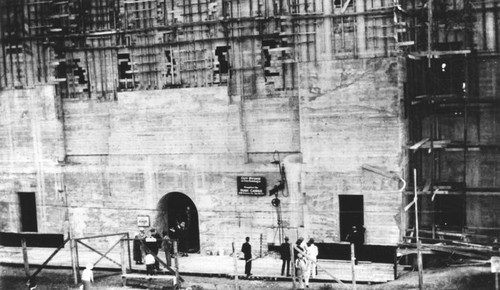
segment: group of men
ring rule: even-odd
[[[159,265],[159,261],[154,257],[158,255],[160,247],[165,253],[166,263],[169,268],[171,264],[172,244],[169,235],[166,233],[163,234],[163,237],[159,234],[152,227],[147,235],[142,227],[134,238],[133,249],[133,256],[134,260],[137,265],[146,264],[146,269],[148,274],[151,276],[155,269],[158,270],[160,269]]]
[[[318,249],[313,238],[312,238],[306,243],[301,236],[296,242],[293,250],[294,252],[294,264],[296,271],[296,276],[298,280],[300,289],[304,289],[304,286],[309,289],[309,281],[310,277],[315,278],[317,274],[317,268],[316,266],[318,253]],[[286,276],[290,276],[291,252],[291,246],[289,242],[289,238],[285,236],[285,240],[280,247],[280,253],[282,261],[281,274],[284,277],[286,269]],[[242,244],[241,251],[244,255],[245,263],[245,274],[247,278],[251,276],[252,260],[253,260],[251,246],[249,242],[250,238],[246,236],[246,242]]]
[[[304,289],[304,286],[309,289],[309,277],[316,278],[317,272],[317,257],[319,252],[317,247],[313,238],[310,238],[308,242],[305,242],[304,238],[300,237],[297,240],[293,251],[294,255],[294,259],[295,273],[299,283],[299,289]],[[282,262],[281,275],[285,275],[285,267],[286,269],[286,275],[290,276],[289,266],[290,268],[291,255],[290,246],[288,237],[285,237],[285,242],[282,244],[280,249]]]

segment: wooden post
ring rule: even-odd
[[[71,259],[73,276],[74,280],[74,284],[77,285],[78,283],[78,275],[77,268],[76,263],[77,265],[76,258],[75,247],[76,241],[70,237],[70,243]]]
[[[394,280],[397,280],[398,276],[398,261],[397,252],[397,248],[395,248],[393,256],[394,263],[393,268],[394,276]]]
[[[239,288],[238,276],[237,261],[238,258],[236,252],[235,243],[233,240],[232,245],[232,251],[233,257],[234,269],[233,267],[234,275],[235,289],[238,290]]]
[[[22,236],[21,240],[23,256],[24,266],[25,273],[28,278],[30,277],[29,266],[28,255],[26,239],[23,237]]]
[[[74,285],[78,284],[80,278],[79,267],[79,261],[78,244],[78,240],[74,240],[75,254],[75,258],[76,276],[76,284]]]
[[[418,268],[419,284],[419,290],[423,290],[423,267],[421,251],[421,246],[419,238],[419,232],[418,211],[418,204],[417,183],[417,172],[415,167],[413,171],[414,175],[414,195],[415,217],[415,229],[417,248],[417,264]],[[431,5],[432,1],[428,1],[428,5]]]
[[[263,251],[263,234],[260,234],[260,250],[259,257],[262,257]]]
[[[128,252],[128,256],[129,270],[132,270],[131,254],[130,241],[130,237],[129,233],[126,234],[127,242]]]
[[[296,283],[296,279],[295,272],[296,274],[295,262],[295,258],[294,254],[293,245],[294,244],[290,243],[290,252],[292,271],[292,276],[293,290],[296,290],[297,288]]]
[[[352,277],[352,289],[356,290],[356,286],[355,271],[355,263],[356,259],[355,254],[355,246],[352,242],[350,245],[351,253],[351,259]]]
[[[120,240],[121,252],[121,265],[122,275],[125,275],[127,273],[126,268],[126,259],[125,246],[125,242],[123,238],[123,236]]]
[[[432,38],[433,18],[433,10],[432,12],[433,6],[432,8],[433,3],[432,0],[428,0],[427,2],[428,8],[428,29],[427,34],[428,40],[427,38],[428,44],[427,42],[428,60],[428,66],[430,69],[431,65],[431,60],[432,42]]]
[[[179,273],[179,269],[178,252],[178,247],[177,240],[173,240],[174,259],[175,265],[175,267],[174,265],[176,280],[178,290],[179,289],[181,288],[181,285]]]

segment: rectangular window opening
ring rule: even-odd
[[[35,193],[33,192],[18,192],[20,208],[21,228],[21,232],[38,232],[37,223],[37,213]]]

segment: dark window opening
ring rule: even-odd
[[[38,232],[37,223],[37,214],[35,194],[34,192],[18,192],[19,198],[20,209],[21,223],[21,232]]]
[[[227,83],[228,75],[230,66],[229,61],[229,57],[228,53],[229,53],[230,46],[220,46],[216,48],[215,52],[216,60],[215,62],[213,75],[214,79],[214,83],[218,83],[223,84]]]
[[[75,59],[74,61],[75,65],[76,68],[73,71],[74,76],[77,78],[78,84],[86,84],[87,82],[85,75],[86,75],[86,70],[79,66],[78,64],[80,60],[79,59]]]
[[[450,230],[459,230],[462,228],[464,221],[464,201],[462,196],[456,195],[436,195],[434,200],[435,206],[435,224],[439,226],[441,229]]]
[[[120,90],[125,89],[130,89],[135,87],[133,76],[130,55],[129,53],[120,53],[122,54],[118,54],[118,61],[119,83],[119,88]]]
[[[353,226],[360,228],[364,225],[363,197],[362,195],[339,195],[339,208],[340,230],[340,235],[341,241],[346,241],[346,238]]]

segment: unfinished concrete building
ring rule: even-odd
[[[7,231],[71,232],[76,236],[137,230],[139,220],[166,231],[189,205],[193,221],[190,233],[193,251],[231,247],[231,242],[247,236],[266,245],[279,243],[283,236],[309,236],[324,244],[341,244],[352,225],[365,225],[367,245],[398,245],[415,225],[414,213],[404,208],[413,198],[413,188],[419,189],[419,224],[430,239],[445,234],[484,244],[500,234],[500,32],[500,4],[493,0],[172,0],[4,0],[0,7],[0,230]],[[254,191],[245,186],[253,182],[257,184]]]

